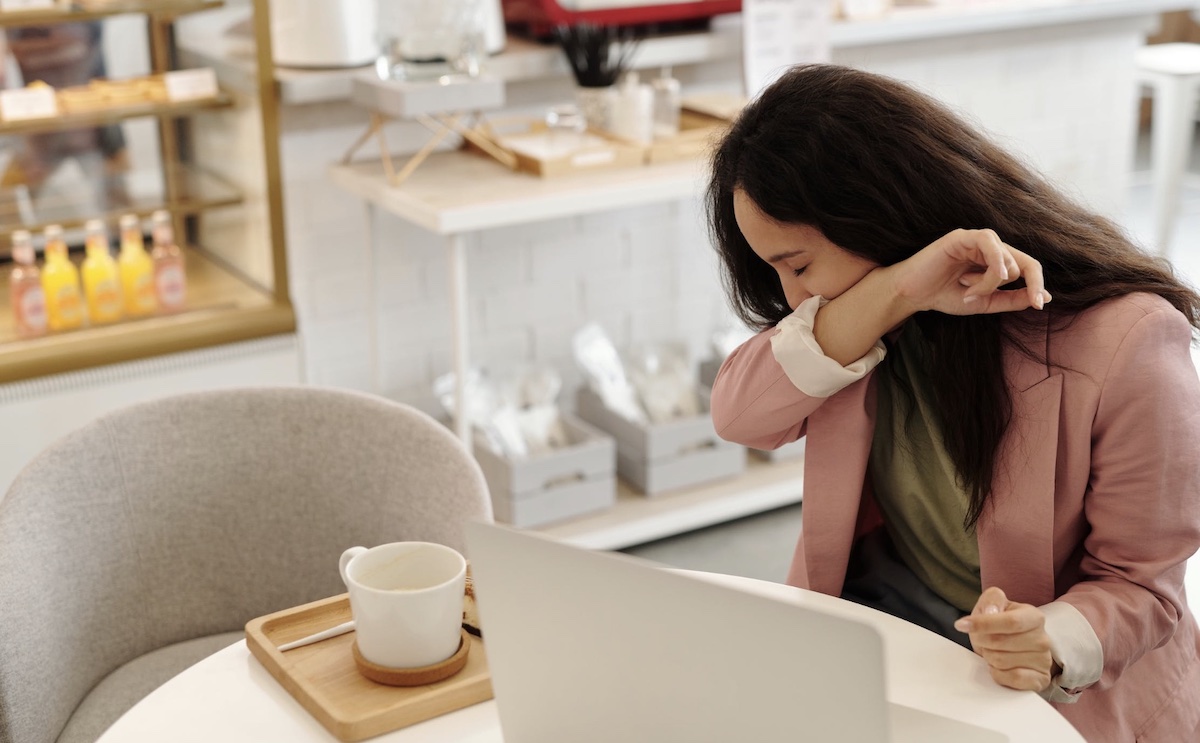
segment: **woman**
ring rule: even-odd
[[[1139,252],[1114,224],[1076,205],[935,101],[893,80],[845,68],[819,65],[792,68],[742,113],[715,153],[708,195],[711,226],[733,306],[743,320],[762,331],[729,356],[713,385],[713,419],[721,436],[755,448],[773,448],[807,436],[804,519],[788,582],[874,606],[971,646],[983,657],[996,683],[1045,695],[1091,741],[1200,741],[1200,635],[1183,593],[1185,562],[1200,544],[1200,385],[1189,354],[1193,327],[1200,325],[1200,296],[1174,277],[1166,264]]]

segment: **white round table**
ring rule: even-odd
[[[872,624],[884,637],[888,695],[889,701],[998,731],[1021,743],[1085,743],[1084,739],[1052,706],[1033,693],[1002,689],[991,680],[981,658],[946,639],[907,622],[837,598],[781,584],[711,573],[692,573],[700,577],[752,593],[818,608]],[[250,653],[243,640],[195,664],[147,696],[106,731],[97,743],[214,743],[338,743],[333,737],[280,686]],[[502,737],[494,699],[372,739],[381,743],[502,743]]]

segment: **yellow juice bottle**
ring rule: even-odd
[[[155,293],[153,261],[145,249],[143,235],[140,222],[136,215],[128,214],[120,219],[121,245],[118,261],[119,271],[124,298],[126,315],[141,316],[153,313],[157,305]]]
[[[122,314],[120,286],[117,265],[111,254],[107,231],[102,220],[89,220],[86,224],[86,256],[81,269],[88,314],[93,324],[111,323],[120,319]]]
[[[41,276],[50,328],[56,331],[68,330],[81,327],[84,317],[84,310],[78,271],[69,258],[61,226],[51,225],[45,229],[45,264],[42,269]]]

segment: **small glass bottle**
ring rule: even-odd
[[[668,139],[679,134],[682,102],[680,81],[671,76],[670,68],[664,67],[659,77],[652,81],[652,86],[654,93],[653,135],[655,139]]]
[[[61,331],[82,327],[84,319],[84,310],[78,270],[70,260],[62,229],[60,225],[50,225],[44,230],[45,242],[44,250],[45,260],[41,275],[50,330]]]
[[[152,216],[152,225],[153,248],[151,253],[154,269],[155,290],[160,312],[168,313],[181,311],[186,303],[187,286],[185,260],[183,252],[176,243],[170,214],[164,210],[158,210]]]
[[[19,338],[31,338],[44,335],[48,328],[48,322],[44,290],[41,283],[40,272],[36,265],[34,249],[30,232],[19,229],[12,234],[12,255],[15,265],[9,279],[11,300],[16,332]]]
[[[86,255],[81,268],[86,302],[90,319],[95,324],[111,323],[120,319],[122,314],[120,285],[117,266],[111,254],[108,233],[102,220],[94,219],[88,221],[85,226],[86,236],[85,245]]]
[[[155,294],[153,262],[145,250],[140,221],[136,215],[128,214],[121,217],[120,222],[121,244],[118,261],[122,290],[125,302],[125,313],[130,316],[144,316],[154,312],[157,305]]]

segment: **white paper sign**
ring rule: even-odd
[[[799,63],[826,62],[830,61],[830,29],[832,4],[831,0],[743,0],[743,76],[747,96],[752,99],[791,66]]]
[[[0,119],[7,121],[15,121],[53,117],[58,114],[57,100],[55,90],[49,87],[36,87],[34,88],[22,88],[0,91]]]
[[[11,12],[46,9],[53,9],[56,5],[55,0],[0,0],[0,11]]]
[[[210,68],[195,69],[174,71],[166,73],[164,77],[168,99],[173,102],[178,102],[216,97],[218,93],[218,86],[214,71]]]

